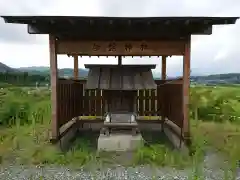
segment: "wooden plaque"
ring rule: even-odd
[[[92,56],[115,56],[119,55],[128,56],[150,56],[173,55],[183,55],[184,51],[185,43],[184,41],[132,41],[61,41],[59,40],[57,44],[57,53],[60,54],[74,54]]]

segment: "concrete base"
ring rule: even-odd
[[[163,130],[165,134],[176,149],[178,149],[183,152],[185,153],[189,153],[188,149],[183,140],[182,139],[182,143],[180,139],[177,135],[176,135],[166,126],[162,128],[164,129]]]
[[[135,150],[140,147],[141,147],[143,143],[143,139],[141,134],[136,135],[134,136],[130,134],[111,134],[108,136],[100,134],[99,138],[98,139],[98,150],[101,151],[130,151]]]
[[[58,142],[57,144],[59,148],[63,151],[67,151],[71,146],[72,145],[72,141],[76,136],[76,134],[78,130],[78,126],[76,125],[77,121],[77,119],[75,118],[73,119],[64,125],[60,128],[60,134],[64,134]]]

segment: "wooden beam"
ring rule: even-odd
[[[184,55],[184,49],[186,40],[168,41],[69,41],[59,40],[57,46],[58,47],[57,52],[59,54],[75,54],[84,56],[120,56],[118,55],[127,56],[148,56],[171,55]]]
[[[58,72],[57,63],[56,44],[56,40],[55,36],[51,35],[49,35],[49,40],[50,58],[50,65],[51,83],[51,94],[52,112],[52,117],[51,115],[52,121],[51,120],[52,128],[52,135],[51,139],[53,143],[54,142],[57,141],[59,134],[59,130],[58,115],[58,111],[57,88],[57,84]]]
[[[183,134],[186,139],[188,139],[190,135],[189,118],[189,105],[190,87],[190,49],[191,39],[189,36],[189,39],[187,43],[185,45],[185,49],[183,65]]]
[[[162,76],[162,80],[166,80],[166,57],[168,56],[162,56],[162,72],[161,70]]]
[[[78,69],[78,56],[76,55],[72,56],[74,57],[74,79],[76,79],[77,81],[78,77],[78,72],[79,74]]]

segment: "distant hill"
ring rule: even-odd
[[[49,67],[41,66],[35,66],[31,67],[21,67],[17,69],[24,72],[28,72],[30,74],[41,74],[46,75],[50,73],[50,69]],[[59,76],[62,77],[72,77],[73,75],[73,69],[69,68],[61,68],[63,69],[59,69]],[[86,77],[88,74],[88,70],[86,69],[79,68],[79,77]]]
[[[0,62],[0,72],[2,73],[7,72],[11,72],[16,71],[14,69]]]
[[[18,68],[18,70],[28,72],[32,72],[30,71],[37,72],[42,72],[50,70],[49,69],[49,67],[43,66],[32,66],[30,67],[22,67]]]
[[[192,83],[203,84],[217,85],[218,84],[240,84],[240,73],[235,73],[219,74],[200,76],[202,75],[195,75],[193,71],[193,76],[191,76],[191,81]],[[9,72],[14,72],[18,71],[23,72],[27,72],[30,74],[37,75],[41,75],[45,76],[49,75],[50,71],[49,67],[42,66],[24,67],[16,68],[12,68],[0,62],[0,73]],[[61,68],[63,69],[59,69],[59,76],[62,77],[72,77],[73,75],[73,69],[69,68]],[[79,71],[79,77],[87,77],[88,73],[88,69],[84,69],[80,68]],[[154,79],[155,78],[161,78],[161,74],[157,72],[153,72]],[[173,77],[167,77],[170,78],[175,78]]]
[[[59,69],[59,76],[64,77],[68,76],[66,77],[72,77],[74,72],[73,73],[73,69],[69,68],[62,68],[64,69]],[[79,73],[79,77],[87,77],[88,74],[88,70],[86,69],[79,68],[78,73],[79,71],[78,75]]]
[[[229,73],[227,74],[223,74],[207,75],[203,76],[195,75],[191,76],[191,82],[201,84],[213,84],[211,85],[218,84],[240,84],[240,73]],[[49,67],[30,67],[27,69],[23,69],[30,73],[40,73],[49,74]],[[69,68],[62,68],[64,69],[59,69],[59,76],[62,77],[72,77],[73,75],[73,69]],[[84,69],[80,68],[79,71],[79,77],[87,77],[88,73],[88,69]],[[153,72],[153,77],[156,78],[161,78],[161,74],[157,72]],[[167,77],[171,79],[174,78],[176,77]],[[18,69],[21,70],[21,68]],[[194,73],[195,72],[191,73],[194,74]]]
[[[31,74],[49,74],[49,67],[45,67],[41,66],[39,67],[24,67],[18,68],[18,70],[27,72]],[[62,77],[72,77],[73,75],[73,69],[71,68],[61,68],[63,69],[59,69],[59,76]],[[88,73],[88,69],[86,69],[80,68],[79,71],[79,77],[87,77]],[[161,76],[161,74],[159,73],[153,72],[153,76],[156,78],[160,78]]]
[[[240,73],[229,73],[225,74],[218,74],[203,76],[191,76],[191,81],[195,83],[202,84],[207,84],[211,85],[218,84],[240,84]]]

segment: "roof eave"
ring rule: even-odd
[[[235,24],[238,18],[240,17],[208,17],[204,16],[200,17],[189,16],[177,17],[179,16],[165,17],[112,17],[92,16],[1,16],[7,24],[8,23],[12,23],[27,24],[31,24],[31,21],[44,20],[44,21],[57,20],[55,21],[64,20],[70,20],[68,19],[75,20],[92,20],[118,20],[122,20],[139,21],[144,20],[142,21],[147,21],[152,20],[150,21],[174,20],[189,21],[187,20],[196,21],[194,20],[201,21],[211,21],[215,22],[211,25],[224,24]]]
[[[92,33],[97,36],[95,31],[91,33],[85,29],[89,28],[88,25],[84,26],[78,26],[82,24],[80,23],[88,24],[92,22],[98,22],[92,24],[97,27],[98,23],[110,23],[111,27],[116,25],[116,27],[120,24],[124,24],[126,32],[128,30],[129,26],[133,25],[133,27],[140,22],[144,27],[155,23],[169,27],[169,23],[174,25],[177,21],[177,25],[180,24],[188,26],[189,25],[192,27],[196,22],[202,26],[197,29],[192,30],[184,32],[188,35],[212,35],[212,25],[222,25],[235,24],[239,17],[111,17],[71,16],[0,16],[4,19],[5,23],[26,24],[28,25],[28,34],[53,34],[57,36],[57,37],[65,35],[67,33],[75,37],[73,29],[81,27],[82,32],[80,34],[84,37],[79,37],[80,41],[87,37],[86,33],[90,34],[88,38],[92,37]],[[144,37],[147,33],[154,37],[153,39],[161,39],[160,35],[156,35],[151,32],[151,33],[146,30],[145,34],[140,34],[139,37],[148,39],[152,39],[150,37]],[[129,37],[125,37],[118,38],[123,39],[129,39]],[[149,29],[156,29],[155,25]],[[57,26],[61,24],[64,28]],[[57,24],[56,28],[54,28],[54,24]],[[104,36],[101,33],[99,36],[100,37]],[[106,36],[111,37],[107,33]],[[179,37],[183,37],[182,33]],[[65,27],[69,27],[66,30]],[[193,27],[198,27],[197,25]],[[177,36],[176,33],[173,34]],[[75,26],[77,23],[77,27]],[[62,32],[64,29],[64,33]],[[95,28],[93,29],[99,29]]]

